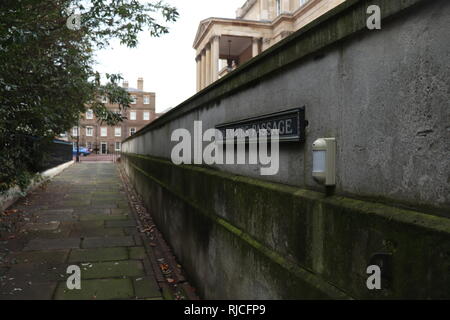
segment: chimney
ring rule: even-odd
[[[129,85],[128,81],[123,81],[123,83],[122,87],[126,89],[130,86]]]
[[[137,82],[137,86],[138,90],[139,90],[143,91],[144,85],[144,80],[141,76],[140,78],[138,78]]]

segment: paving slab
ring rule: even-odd
[[[73,237],[87,238],[88,237],[115,237],[124,236],[126,235],[123,228],[109,228],[100,227],[96,228],[92,228],[81,230],[79,229],[75,230],[75,229],[71,231],[70,236]]]
[[[66,283],[59,283],[58,287],[55,294],[55,300],[102,300],[125,299],[132,299],[135,295],[133,285],[131,279],[99,279],[95,280],[84,280],[81,284],[81,290],[68,290]]]
[[[55,265],[47,263],[37,264],[21,264],[13,265],[7,273],[6,272],[5,278],[2,282],[3,284],[8,283],[18,285],[22,283],[32,284],[35,283],[45,283],[64,280],[67,279],[67,273],[66,273],[68,265],[62,264]]]
[[[77,208],[82,207],[89,206],[91,202],[89,201],[88,201],[68,200],[67,201],[63,201],[59,202],[56,206],[58,208],[66,209],[67,208]]]
[[[136,260],[126,260],[122,261],[99,262],[89,263],[83,263],[80,265],[81,269],[81,279],[94,279],[126,277],[131,277],[144,276],[145,274],[144,268],[141,262]]]
[[[80,221],[98,221],[117,220],[125,220],[129,219],[127,215],[112,215],[92,214],[86,214],[80,216]]]
[[[129,236],[125,236],[121,237],[101,237],[85,238],[83,241],[82,247],[86,249],[93,248],[101,248],[116,247],[120,247],[135,246],[135,243],[133,237]]]
[[[125,215],[132,215],[132,214],[129,208],[123,209],[125,208],[118,209],[120,208],[111,208],[113,209],[109,209],[111,210],[111,214],[115,214],[120,215],[120,214]]]
[[[118,204],[116,203],[110,202],[112,203],[98,204],[93,204],[90,206],[91,208],[102,209],[113,209],[118,208]]]
[[[130,247],[128,248],[129,254],[130,259],[134,259],[139,260],[146,259],[147,257],[146,251],[144,247],[140,246],[141,247]]]
[[[42,215],[36,216],[36,221],[39,223],[43,223],[62,222],[73,222],[78,221],[78,216],[72,214],[68,215],[64,215],[46,214],[47,215]]]
[[[133,220],[111,220],[109,221],[105,221],[105,226],[108,227],[119,227],[123,228],[130,227],[134,227],[136,226],[136,222]]]
[[[80,247],[80,238],[63,238],[61,239],[33,239],[25,246],[24,251],[41,251],[46,250],[46,251],[50,250],[69,249],[74,249]]]
[[[114,248],[107,248],[85,249],[76,249],[71,251],[69,257],[69,263],[80,262],[87,262],[110,261],[114,261],[127,260],[129,256],[127,248],[123,247],[118,247]]]
[[[76,214],[79,216],[87,214],[98,214],[107,215],[111,214],[111,209],[101,209],[88,207],[84,207],[82,208],[78,208],[74,210],[74,214]]]
[[[53,222],[43,223],[28,223],[24,226],[24,230],[31,231],[53,231],[58,229],[60,225],[60,222],[56,221],[51,221]]]
[[[86,221],[68,222],[64,222],[61,224],[69,227],[73,230],[85,230],[92,229],[103,228],[104,224],[104,221],[100,220],[96,221]]]
[[[51,282],[47,283],[36,283],[32,284],[26,283],[18,285],[6,285],[2,287],[0,285],[0,300],[51,300],[57,284],[56,282]]]
[[[35,231],[29,232],[24,236],[27,240],[31,240],[36,238],[45,239],[54,239],[71,238],[70,235],[70,230],[66,229],[58,229],[54,231]]]
[[[161,292],[159,287],[156,281],[153,277],[145,276],[147,277],[141,277],[133,279],[133,282],[135,290],[136,297],[139,299],[160,298],[161,298]]]
[[[58,250],[56,251],[38,251],[20,252],[16,252],[12,253],[8,256],[8,260],[12,263],[23,264],[29,263],[40,264],[44,263],[47,264],[63,264],[66,260],[69,254],[69,250]]]

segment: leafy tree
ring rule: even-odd
[[[107,75],[108,82],[105,86],[100,83],[100,75],[93,70],[94,60],[93,55],[96,49],[107,47],[112,39],[119,39],[122,44],[132,48],[138,45],[137,37],[139,32],[149,30],[151,36],[157,37],[170,31],[165,24],[176,21],[178,17],[177,9],[162,2],[142,3],[136,0],[1,0],[0,6],[0,193],[14,185],[25,187],[33,175],[39,168],[45,144],[77,124],[80,114],[85,112],[88,107],[93,110],[96,116],[109,125],[114,125],[123,120],[121,116],[108,110],[99,98],[105,96],[122,110],[128,108],[131,101],[128,93],[119,86],[120,75]],[[75,30],[67,26],[68,19],[73,13],[81,15],[80,27]]]

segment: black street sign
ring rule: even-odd
[[[215,129],[221,131],[223,138],[227,137],[226,131],[231,129],[236,133],[239,129],[243,131],[248,141],[257,140],[257,138],[261,136],[261,129],[267,130],[267,135],[270,136],[270,131],[274,129],[279,129],[279,138],[280,142],[305,142],[305,128],[307,125],[305,118],[305,107],[301,107],[279,112],[264,115],[228,123],[217,125]],[[254,134],[250,136],[246,130],[251,130]],[[238,137],[238,143],[240,138],[244,137]]]

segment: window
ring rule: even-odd
[[[78,127],[74,127],[72,130],[72,136],[77,137],[78,137],[79,129]]]
[[[276,12],[277,16],[281,14],[281,0],[276,0]]]
[[[92,137],[93,135],[94,128],[92,127],[86,127],[86,136]]]
[[[137,97],[135,95],[131,95],[131,101],[132,99],[131,104],[136,104],[137,102]]]
[[[107,127],[102,127],[101,130],[101,135],[102,137],[106,137],[107,135]]]
[[[144,111],[143,114],[143,120],[147,120],[146,121],[150,120],[150,112],[146,111]]]
[[[144,104],[146,105],[150,104],[150,96],[144,96]]]
[[[130,128],[130,135],[134,135],[136,132],[136,128]]]
[[[94,118],[94,115],[92,110],[90,108],[88,111],[87,109],[86,115],[86,119],[91,120]]]
[[[121,135],[121,127],[116,127],[115,130],[115,135],[116,137],[120,137]]]
[[[136,115],[137,115],[136,111],[130,111],[130,120],[136,120]]]
[[[115,151],[121,151],[121,142],[115,142]]]
[[[92,142],[87,142],[87,146],[88,150],[92,150]]]

